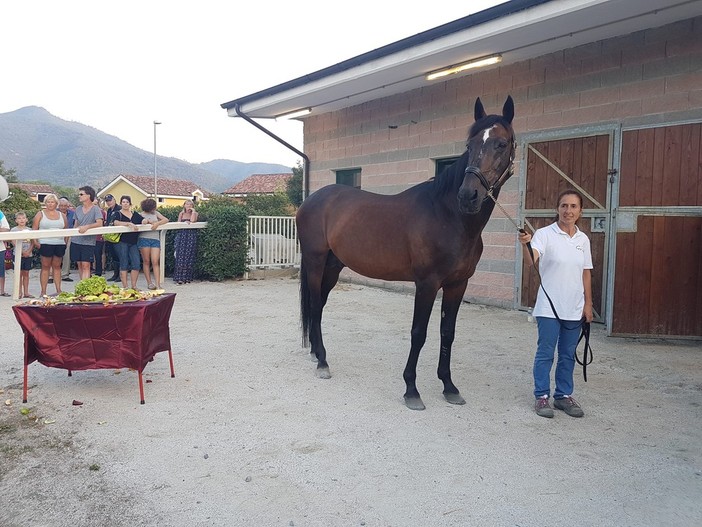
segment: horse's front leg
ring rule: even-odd
[[[443,293],[440,332],[441,339],[439,360],[437,372],[439,379],[443,382],[444,386],[443,394],[445,398],[449,403],[462,405],[467,401],[460,395],[459,391],[452,381],[450,367],[452,346],[455,336],[455,329],[457,316],[467,284],[467,280],[463,282],[449,286],[444,286]]]
[[[404,395],[405,403],[407,407],[413,410],[424,410],[425,406],[416,387],[416,370],[420,352],[426,340],[427,329],[434,301],[439,288],[428,284],[424,284],[417,282],[416,289],[413,319],[411,333],[411,347],[408,359],[403,375],[406,385],[406,391]]]

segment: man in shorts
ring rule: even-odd
[[[103,223],[102,210],[94,204],[95,194],[95,190],[89,186],[84,186],[79,188],[79,196],[80,206],[77,207],[74,214],[74,224],[72,227],[77,228],[81,234],[92,228],[102,227]],[[94,257],[96,240],[96,236],[77,236],[72,238],[70,246],[70,260],[77,263],[80,280],[89,278],[91,273],[91,267]]]

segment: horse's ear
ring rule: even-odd
[[[511,124],[514,116],[514,103],[512,97],[508,96],[506,101],[503,107],[502,114],[506,121]]]
[[[487,116],[486,115],[486,114],[480,98],[478,97],[475,104],[474,115],[475,121],[477,121]]]

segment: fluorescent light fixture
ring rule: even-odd
[[[430,81],[446,76],[462,72],[466,70],[478,68],[490,65],[496,64],[502,61],[502,56],[499,54],[489,56],[477,59],[456,65],[451,66],[447,68],[433,72],[427,75],[426,80]]]
[[[311,113],[311,108],[305,108],[286,113],[276,116],[275,120],[282,119],[293,119]]]

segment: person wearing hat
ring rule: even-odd
[[[108,279],[108,281],[117,282],[121,280],[120,276],[119,257],[114,243],[106,242],[106,252],[112,257],[114,275]],[[107,206],[106,215],[106,225],[113,225],[114,217],[117,212],[121,210],[120,206],[116,201],[112,194],[107,194],[105,197],[105,202]]]

